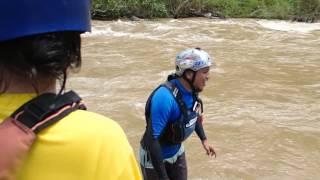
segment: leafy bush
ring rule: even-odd
[[[224,17],[242,17],[265,18],[292,19],[304,21],[315,20],[320,18],[320,0],[92,0],[92,12],[93,18],[100,19],[113,19],[123,17],[127,17],[136,16],[142,18],[167,17],[179,17],[202,16],[206,13],[210,13],[215,16]]]

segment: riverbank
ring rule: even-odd
[[[109,20],[121,18],[130,18],[134,17],[141,18],[161,18],[165,17],[174,18],[195,17],[199,17],[203,16],[207,17],[228,18],[251,18],[276,19],[291,20],[305,22],[314,22],[320,20],[320,0],[227,0],[229,1],[221,0],[142,0],[92,0],[92,15],[93,19],[104,20]]]

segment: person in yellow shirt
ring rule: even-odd
[[[81,64],[81,41],[80,34],[90,30],[90,0],[56,0],[52,1],[36,0],[29,1],[21,0],[1,0],[0,5],[0,119],[0,124],[21,106],[27,102],[45,94],[52,93],[56,98],[63,97],[67,76],[68,69],[79,68]],[[15,172],[12,179],[27,180],[119,180],[142,179],[139,167],[136,161],[133,150],[129,143],[125,134],[120,126],[114,121],[101,115],[80,108],[70,112],[61,119],[40,130],[34,143],[28,151],[27,155]],[[56,92],[56,80],[61,82],[60,90]],[[0,148],[1,155],[4,148]],[[1,136],[5,138],[12,138]]]

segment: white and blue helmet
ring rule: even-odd
[[[182,76],[185,71],[185,70],[189,69],[195,71],[197,71],[203,68],[212,66],[213,60],[209,55],[208,53],[203,50],[199,48],[193,48],[191,49],[187,49],[177,54],[175,62],[176,68],[176,75],[181,76]]]

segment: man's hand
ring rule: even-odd
[[[215,156],[216,159],[216,153],[213,147],[213,146],[208,144],[207,140],[203,140],[202,143],[203,147],[205,150],[208,156]]]

